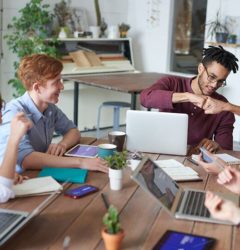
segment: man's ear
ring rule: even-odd
[[[204,65],[201,63],[199,63],[198,68],[198,74],[201,74],[205,69]]]
[[[32,90],[38,93],[40,93],[40,84],[38,82],[34,82],[36,83],[33,83],[32,88]]]

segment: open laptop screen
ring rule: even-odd
[[[170,210],[172,206],[177,193],[178,193],[179,189],[179,187],[174,180],[173,180],[160,168],[152,161],[148,158],[141,167],[136,171],[140,170],[137,174],[132,177],[136,179],[140,186],[151,193],[154,197],[161,201],[162,205],[163,205]]]

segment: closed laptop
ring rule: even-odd
[[[159,112],[128,110],[126,117],[127,150],[134,152],[135,151],[154,153],[170,154],[175,155],[186,155],[187,151],[188,122],[188,115],[186,114]]]

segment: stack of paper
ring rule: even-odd
[[[155,163],[160,167],[170,176],[175,180],[180,181],[197,180],[201,180],[201,179],[196,171],[195,172],[192,168],[184,166],[183,164],[173,159],[168,159],[170,160],[156,160]]]
[[[26,180],[23,181],[23,183],[19,184],[13,186],[13,190],[15,194],[16,197],[23,196],[43,195],[46,194],[57,191],[61,192],[60,191],[62,190],[62,186],[50,176],[46,176],[48,177],[33,178]]]

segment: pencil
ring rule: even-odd
[[[106,198],[106,197],[102,192],[101,195],[103,201],[106,208],[107,210],[109,208],[109,204]]]

